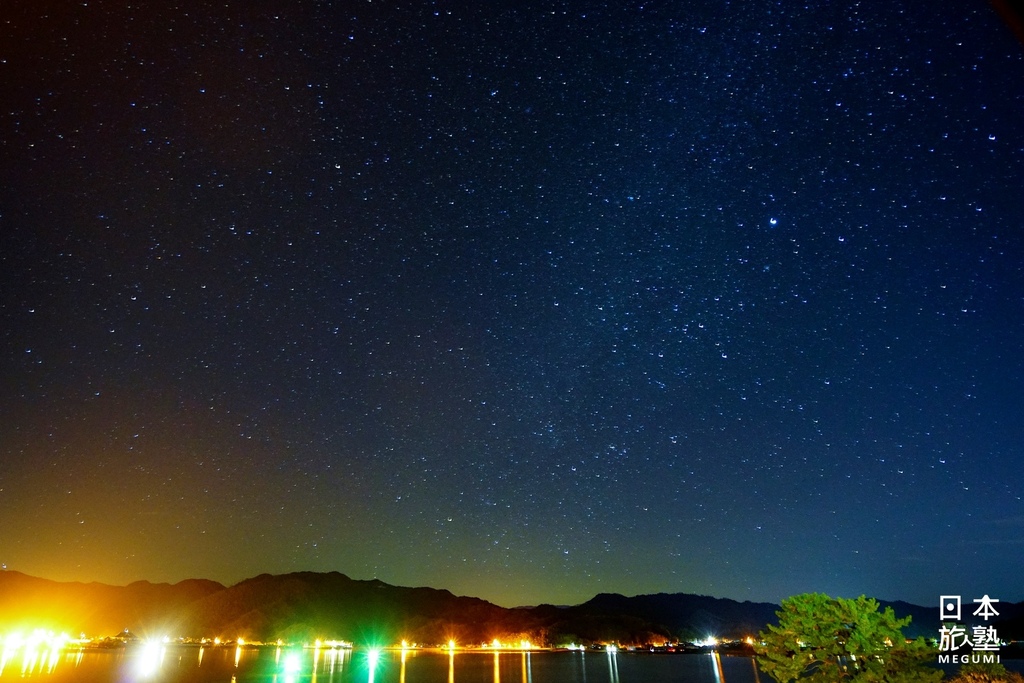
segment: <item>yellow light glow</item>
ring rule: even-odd
[[[319,638],[316,642],[316,648],[324,646],[333,649],[351,649],[354,645],[350,642],[343,640],[330,639],[322,641]]]
[[[0,674],[4,671],[13,658],[20,657],[22,664],[22,675],[27,676],[36,672],[43,673],[52,673],[60,660],[60,653],[73,641],[66,633],[56,634],[52,631],[44,629],[35,629],[27,636],[23,636],[21,632],[14,632],[4,636],[0,636],[3,646],[0,650]]]
[[[448,643],[448,648],[450,651],[454,651],[456,647],[456,644],[454,640],[449,640]]]
[[[8,635],[4,640],[5,648],[5,652],[15,652],[21,649],[24,643],[24,640],[20,632],[16,632]]]
[[[158,670],[162,662],[165,651],[164,645],[157,640],[150,640],[145,643],[141,653],[138,668],[138,673],[143,677],[148,677],[154,675]]]
[[[34,672],[36,664],[39,658],[39,650],[32,644],[30,643],[25,645],[22,652],[22,676],[24,679],[28,675]]]

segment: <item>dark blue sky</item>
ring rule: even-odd
[[[985,2],[785,3],[407,3],[361,2],[170,3],[155,9],[110,2],[16,3],[0,27],[0,563],[45,578],[120,583],[206,577],[230,583],[262,572],[333,570],[403,585],[431,585],[509,605],[582,602],[598,592],[683,592],[772,601],[806,590],[933,603],[941,593],[1024,600],[1018,573],[1024,562],[1024,233],[1024,49]]]

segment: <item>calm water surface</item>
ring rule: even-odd
[[[58,653],[16,654],[0,659],[0,682],[35,679],[40,683],[313,683],[745,683],[772,683],[757,673],[751,658],[696,654],[667,654],[582,652],[457,652],[453,655],[437,651],[382,651],[372,672],[367,651],[216,647],[206,648],[172,645],[153,648],[139,646],[113,651],[67,651]]]

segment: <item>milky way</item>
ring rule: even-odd
[[[585,5],[574,3],[360,3],[179,3],[156,8],[25,2],[0,24],[0,563],[44,578],[119,583],[204,577],[230,583],[263,572],[334,570],[402,585],[432,585],[510,605],[580,602],[599,592],[689,592],[764,601],[810,590],[932,603],[943,593],[1022,599],[1018,569],[1024,564],[1024,399],[1024,211],[1024,57],[1011,32],[984,3],[809,4],[721,2]]]

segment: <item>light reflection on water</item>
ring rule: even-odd
[[[15,673],[23,678],[53,673],[63,655],[62,647],[30,644],[19,648],[7,647],[0,654],[0,675]]]
[[[659,654],[593,651],[585,652],[492,652],[488,651],[384,650],[373,656],[368,650],[271,647],[202,647],[160,643],[156,645],[142,644],[114,650],[40,651],[6,659],[0,669],[0,683],[35,678],[41,683],[435,683],[446,680],[454,683],[587,683],[762,683],[752,659],[704,654]]]

